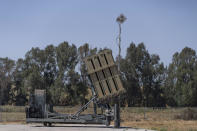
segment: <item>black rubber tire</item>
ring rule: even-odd
[[[52,125],[52,123],[48,123],[48,126],[51,127]]]
[[[43,124],[46,128],[47,124],[45,121]]]

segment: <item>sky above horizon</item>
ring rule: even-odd
[[[118,48],[116,40],[118,33],[118,25],[116,19],[122,12],[128,19],[122,24],[122,56],[125,56],[126,50],[132,41],[137,44],[143,42],[150,54],[158,54],[162,62],[167,65],[171,62],[173,54],[176,52],[180,52],[186,46],[191,48],[197,51],[197,0],[117,0],[82,0],[84,1],[76,0],[34,0],[30,1],[24,0],[0,0],[0,57],[8,57],[15,60],[19,58],[24,58],[26,52],[30,50],[33,47],[38,47],[44,49],[47,45],[52,44],[56,46],[62,42],[67,40],[70,44],[74,44],[78,47],[85,43],[89,43],[91,48],[95,47],[102,48],[106,47],[112,49],[114,57],[118,55]]]

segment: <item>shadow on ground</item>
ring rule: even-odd
[[[138,128],[127,127],[123,127],[115,128],[112,126],[99,126],[91,125],[93,126],[89,125],[54,125],[50,126],[51,128],[56,127],[69,127],[73,128],[71,127],[78,128],[106,128],[121,129],[136,129]],[[30,127],[43,127],[44,128],[49,126],[37,125],[33,125]]]

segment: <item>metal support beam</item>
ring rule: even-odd
[[[90,101],[80,108],[73,116],[74,117],[78,117],[80,113],[84,111],[88,106],[90,103],[96,99],[95,95],[94,97],[92,97]]]

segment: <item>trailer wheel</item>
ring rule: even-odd
[[[112,117],[108,116],[106,118],[106,125],[107,127],[110,126],[111,118]]]
[[[52,125],[52,123],[48,123],[48,126],[51,127]]]
[[[47,124],[45,121],[43,124],[46,128]]]

